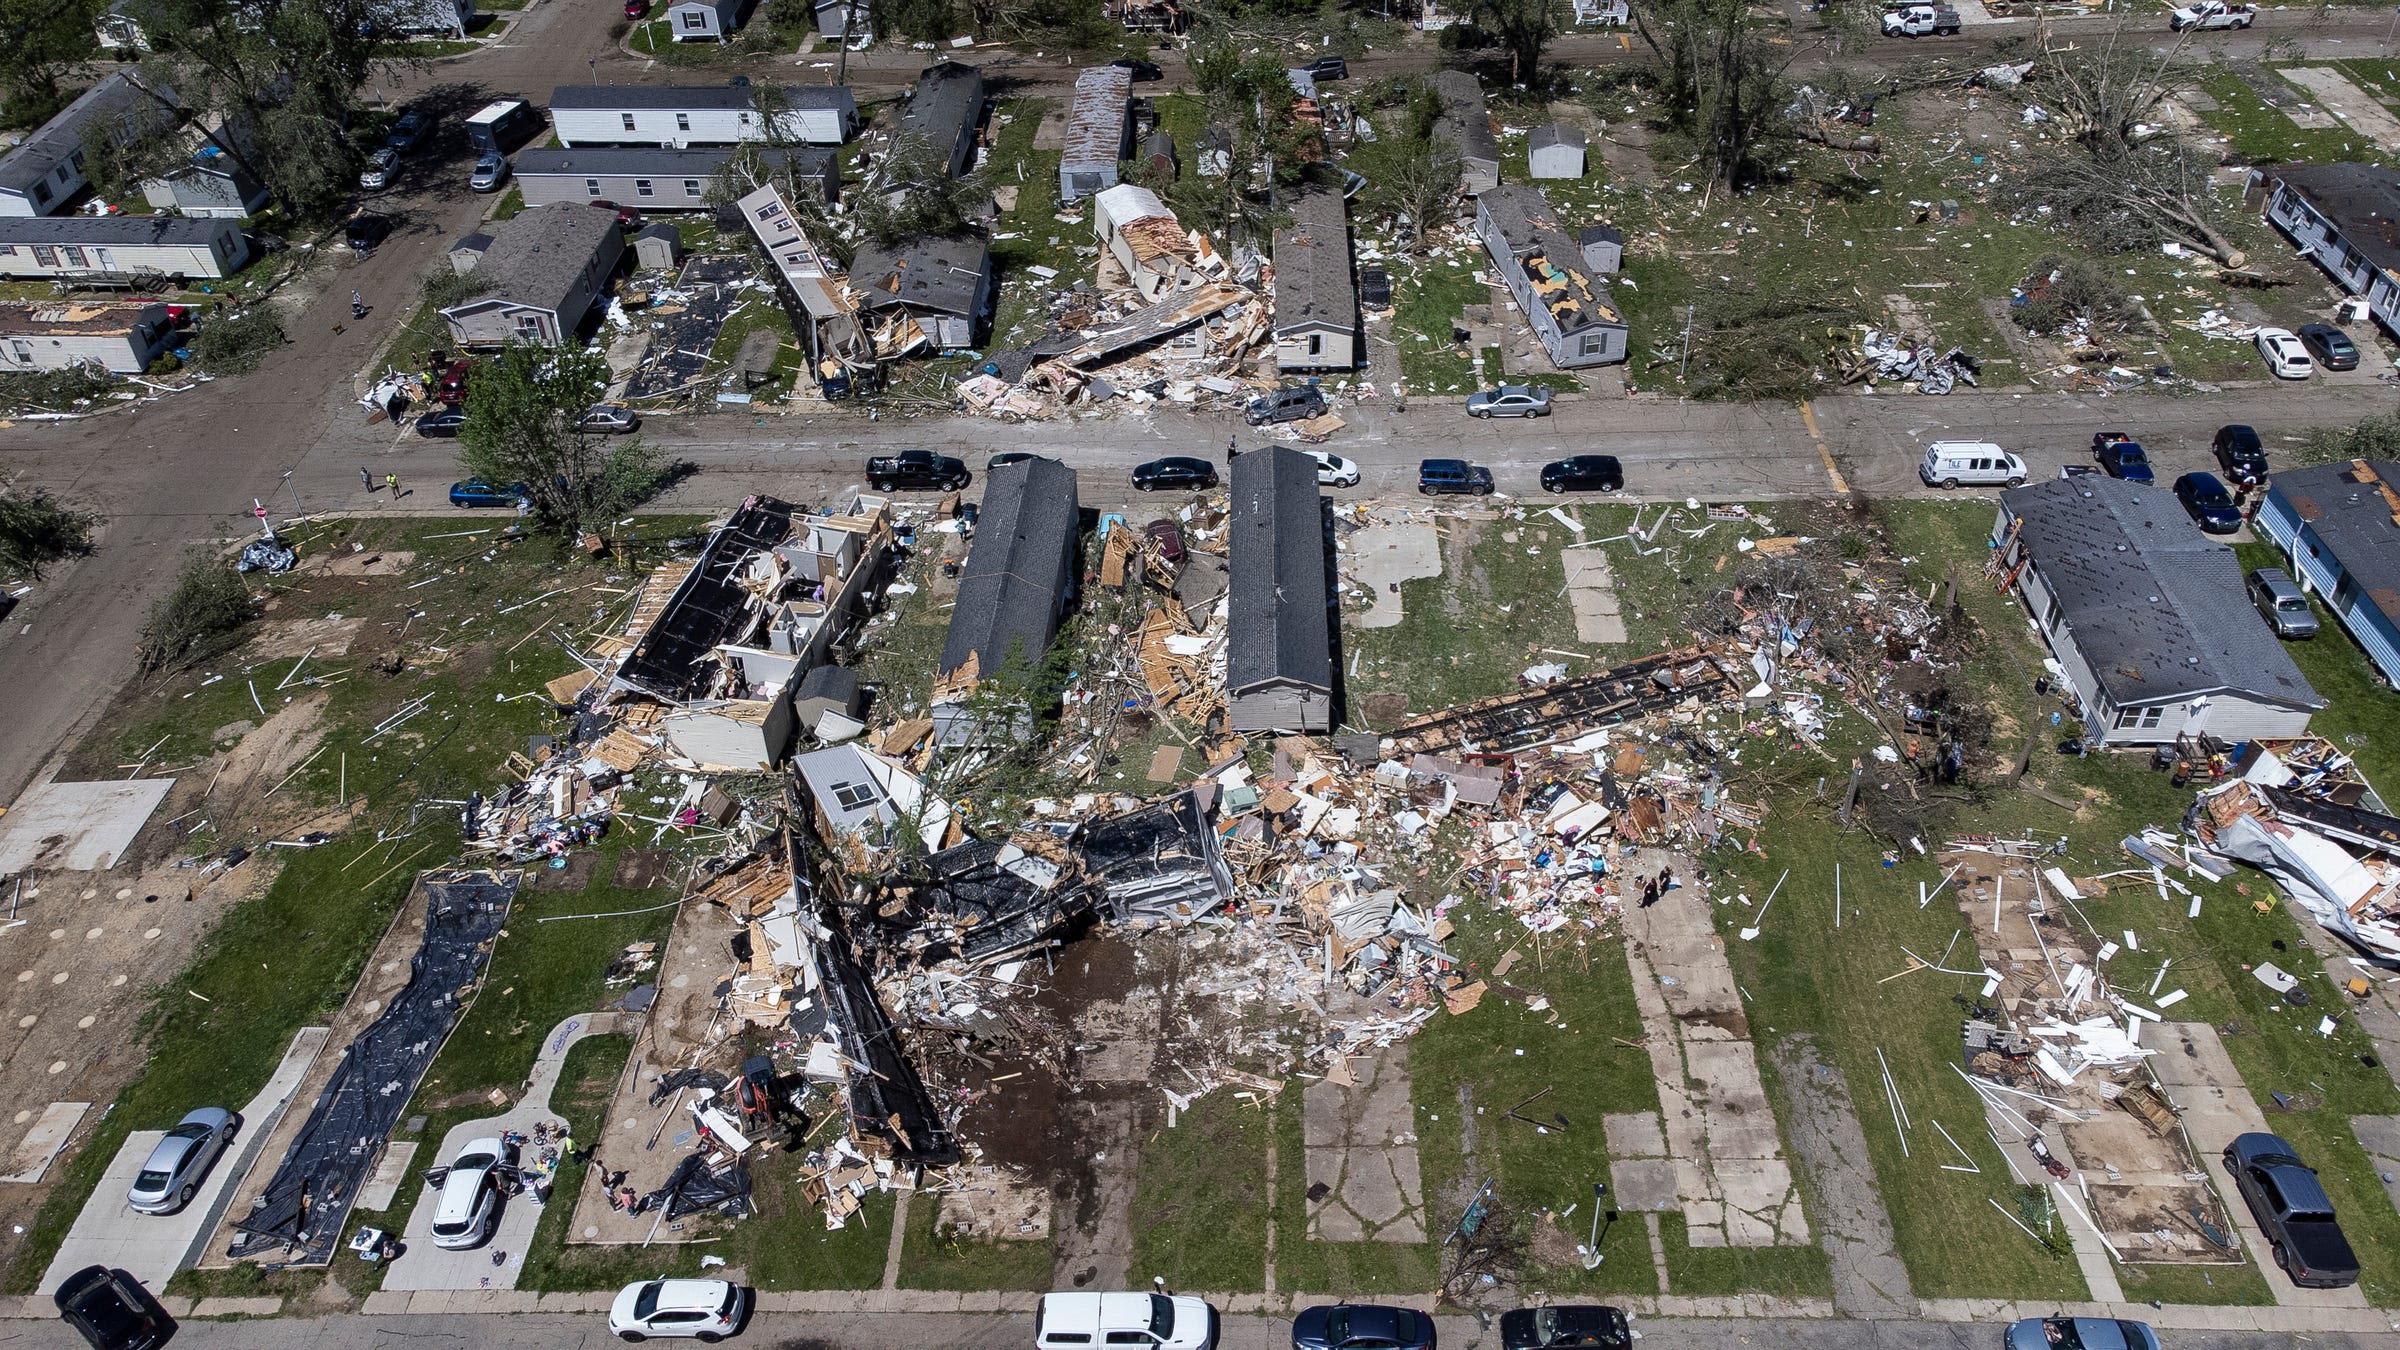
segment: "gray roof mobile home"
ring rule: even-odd
[[[455,341],[467,347],[488,347],[523,341],[555,346],[572,338],[608,284],[626,246],[613,213],[578,205],[561,204],[530,208],[494,228],[494,241],[473,268],[490,283],[487,292],[441,311]]]
[[[730,84],[709,86],[569,85],[555,88],[549,107],[560,146],[642,145],[680,148],[699,145],[727,145],[767,139],[768,127],[759,113],[759,98],[751,86]],[[793,85],[781,89],[777,131],[784,140],[812,145],[840,145],[856,132],[857,114],[854,97],[847,87]]]
[[[865,244],[858,251],[848,274],[851,287],[862,295],[861,308],[870,313],[898,308],[917,320],[936,349],[953,350],[976,346],[991,316],[996,298],[996,280],[988,243],[980,237],[962,234],[914,240],[888,252]]]
[[[667,14],[673,40],[677,42],[700,40],[726,40],[738,30],[749,8],[748,0],[675,0]]]
[[[961,176],[971,168],[985,100],[985,84],[979,69],[959,63],[942,62],[923,71],[906,105],[896,140],[917,143],[929,148],[936,161],[945,164],[951,177]]]
[[[1241,454],[1232,463],[1228,529],[1229,571],[1226,687],[1231,728],[1245,732],[1322,732],[1331,729],[1333,714],[1332,611],[1325,511],[1314,458],[1290,447],[1278,446]]]
[[[41,216],[60,211],[87,185],[84,148],[89,131],[109,123],[131,121],[136,127],[164,120],[170,115],[121,70],[105,77],[0,158],[0,216]]]
[[[1077,76],[1076,91],[1069,113],[1059,174],[1060,201],[1071,202],[1114,185],[1119,179],[1119,163],[1129,155],[1133,128],[1130,103],[1131,71],[1121,66],[1103,66],[1086,69]]]
[[[1462,191],[1473,197],[1499,184],[1500,156],[1481,87],[1475,76],[1465,71],[1447,70],[1436,73],[1429,83],[1442,102],[1442,111],[1434,132],[1452,144],[1461,156]]]
[[[1080,561],[1077,484],[1074,470],[1054,459],[1037,457],[989,471],[975,539],[965,566],[937,674],[938,681],[962,683],[996,677],[1014,657],[1038,670],[1062,619],[1074,599]],[[944,744],[975,738],[977,731],[962,699],[944,703],[938,694],[933,712]]]
[[[30,278],[159,276],[214,279],[232,275],[250,260],[250,246],[238,223],[230,219],[154,215],[97,217],[68,215],[52,217],[0,217],[0,276]]]
[[[520,151],[514,162],[515,178],[528,206],[607,201],[648,211],[711,210],[708,196],[733,152],[728,149],[593,148],[563,149],[544,147]],[[839,177],[835,153],[829,150],[805,147],[764,152],[788,165],[794,178],[820,201],[834,201]]]
[[[1285,370],[1354,369],[1358,360],[1358,309],[1344,199],[1337,191],[1317,190],[1300,193],[1293,203],[1293,224],[1273,233],[1273,330],[1278,368]]]
[[[1553,363],[1565,370],[1626,360],[1629,330],[1604,281],[1592,269],[1581,246],[1566,237],[1545,197],[1538,189],[1514,185],[1491,188],[1477,198],[1477,232],[1521,311],[1525,313]]]

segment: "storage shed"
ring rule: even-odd
[[[1226,688],[1231,729],[1240,732],[1316,733],[1331,730],[1334,716],[1333,607],[1327,514],[1313,457],[1288,447],[1278,446],[1243,454],[1232,462],[1228,526],[1229,572]]]
[[[1122,66],[1101,66],[1083,70],[1077,77],[1075,94],[1068,115],[1059,174],[1060,201],[1070,203],[1118,183],[1120,162],[1129,155],[1133,131],[1130,98],[1131,72]]]
[[[1579,179],[1585,175],[1587,139],[1581,130],[1561,124],[1549,124],[1531,131],[1528,141],[1529,175],[1534,179]]]
[[[638,268],[647,271],[661,271],[671,269],[681,262],[684,254],[681,232],[673,225],[660,222],[643,226],[633,237],[632,246]]]
[[[1613,226],[1599,224],[1586,227],[1577,236],[1585,263],[1594,271],[1603,274],[1614,274],[1622,268],[1623,236],[1621,231]]]

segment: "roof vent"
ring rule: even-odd
[[[2156,604],[2160,603],[2160,597],[2156,595],[2152,595],[2148,597],[2149,603]]]

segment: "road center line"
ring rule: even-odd
[[[1835,462],[1823,437],[1813,412],[1813,402],[1803,401],[1800,405],[1800,412],[1803,422],[1827,473],[1832,487],[1838,494],[1849,495],[1851,490]]]

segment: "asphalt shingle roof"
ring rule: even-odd
[[[2021,520],[2020,536],[2035,568],[2064,613],[2061,641],[2072,642],[2111,701],[2124,708],[2222,691],[2311,710],[2325,705],[2268,627],[2251,616],[2240,564],[2231,549],[2201,533],[2166,490],[2093,475],[2028,485],[2002,493],[2001,502]]]
[[[1443,109],[1436,131],[1454,145],[1463,158],[1497,164],[1499,155],[1480,84],[1470,72],[1446,69],[1432,76],[1431,85],[1442,99]]]
[[[1606,284],[1590,271],[1579,246],[1564,234],[1544,194],[1537,189],[1518,185],[1500,185],[1478,196],[1478,208],[1489,215],[1512,255],[1502,264],[1525,273],[1562,334],[1573,334],[1598,325],[1623,326],[1623,319]]]
[[[2271,488],[2333,553],[2341,569],[2388,621],[2400,626],[2400,524],[2394,521],[2400,510],[2378,490],[2378,483],[2400,493],[2400,464],[2390,460],[2369,460],[2366,467],[2371,480],[2361,477],[2350,461],[2276,472]]]
[[[584,268],[614,239],[621,249],[621,233],[614,213],[568,202],[530,208],[495,227],[493,244],[483,253],[477,273],[494,279],[488,296],[465,302],[460,308],[498,300],[558,311],[579,287]]]
[[[1331,616],[1327,581],[1324,510],[1313,457],[1288,447],[1279,446],[1244,453],[1233,461],[1230,486],[1227,690],[1235,695],[1274,681],[1287,681],[1330,692],[1332,687]]]
[[[2320,165],[2298,165],[2265,170],[2268,178],[2286,183],[2337,228],[2346,241],[2381,270],[2400,270],[2400,172],[2357,162]]]
[[[968,234],[915,240],[891,251],[862,245],[849,272],[850,284],[865,295],[867,309],[878,309],[896,306],[966,317],[974,315],[980,294],[982,274],[989,264],[989,245],[982,239]]]
[[[1071,555],[1080,519],[1075,470],[1053,459],[1038,457],[989,470],[973,545],[968,555],[938,672],[945,676],[976,659],[978,679],[997,675],[1013,649],[1038,666],[1054,635],[1065,588],[1071,587],[1075,565]]]
[[[985,84],[978,69],[961,63],[943,62],[924,71],[910,96],[899,127],[898,139],[920,138],[946,159],[981,120]]]
[[[87,129],[103,118],[123,118],[155,105],[124,72],[113,72],[85,92],[0,158],[0,189],[29,193],[34,185],[44,180],[63,162],[84,147]]]
[[[171,245],[206,246],[223,233],[231,222],[222,219],[155,215],[126,215],[103,217],[70,215],[46,217],[0,217],[0,244],[101,246]]]
[[[1301,194],[1293,204],[1293,225],[1273,232],[1274,289],[1274,322],[1277,333],[1311,325],[1329,325],[1345,329],[1354,328],[1357,309],[1344,199],[1336,192],[1314,191]]]
[[[520,151],[512,164],[516,176],[606,176],[647,175],[662,178],[701,177],[714,178],[734,152],[730,148],[592,147],[571,148],[541,147]],[[801,179],[821,180],[837,172],[835,151],[817,147],[789,147],[766,153],[788,157]]]

